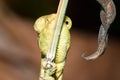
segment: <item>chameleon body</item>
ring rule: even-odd
[[[40,76],[41,80],[62,80],[63,69],[64,67],[67,53],[70,46],[70,31],[69,31],[72,25],[72,22],[70,18],[66,16],[65,15],[65,19],[64,19],[61,31],[60,36],[58,43],[56,52],[54,60],[51,62],[52,66],[48,69],[47,70],[45,66],[47,57],[46,58],[48,51],[49,47],[51,43],[51,38],[54,33],[53,34],[55,27],[55,22],[56,14],[51,14],[49,15],[43,16],[37,19],[34,26],[35,31],[37,31],[38,35],[38,45],[40,49],[42,57],[41,66]]]

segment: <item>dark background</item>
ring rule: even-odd
[[[59,0],[0,0],[0,80],[38,80],[40,65],[41,56],[40,55],[40,51],[37,44],[37,34],[34,30],[33,27],[35,20],[39,17],[43,15],[54,13],[57,11],[57,8]],[[107,48],[104,55],[97,59],[92,61],[86,61],[81,58],[82,53],[86,52],[86,55],[92,54],[96,49],[97,47],[97,37],[99,29],[101,23],[99,14],[101,9],[100,5],[95,1],[97,0],[69,0],[69,3],[66,14],[68,16],[72,19],[73,23],[73,25],[71,31],[71,47],[69,52],[68,53],[67,59],[64,72],[63,80],[120,80],[120,26],[120,21],[119,23],[120,17],[120,6],[119,8],[120,3],[119,0],[114,0],[116,7],[117,11],[117,15],[115,20],[111,26],[109,32],[109,40]]]
[[[82,1],[78,0],[69,0],[69,2],[66,14],[67,16],[71,17],[71,18],[73,22],[73,26],[74,26],[73,28],[77,30],[81,30],[93,32],[98,32],[100,24],[101,24],[100,17],[100,11],[101,7],[97,1],[95,0],[80,0]],[[39,17],[40,16],[47,14],[56,13],[59,1],[60,0],[49,0],[51,1],[47,0],[7,0],[8,5],[13,11],[21,16],[27,17],[33,19],[35,19]],[[116,7],[117,11],[117,15],[115,20],[113,24],[111,25],[110,32],[111,35],[118,36],[120,37],[119,35],[120,33],[120,26],[119,28],[120,23],[119,18],[120,20],[120,3],[119,5],[120,1],[118,0],[114,0]]]

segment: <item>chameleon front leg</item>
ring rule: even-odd
[[[55,80],[53,76],[51,75],[55,74],[56,68],[56,67],[55,63],[50,63],[53,65],[51,67],[47,68],[46,65],[47,62],[45,61],[47,61],[46,58],[42,58],[41,63],[40,77],[40,80]]]

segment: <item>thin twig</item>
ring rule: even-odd
[[[51,42],[47,55],[47,60],[48,58],[50,62],[51,61],[55,58],[55,55],[56,51],[59,38],[60,33],[62,26],[62,25],[64,18],[67,6],[68,2],[68,0],[60,0],[59,6],[58,7],[56,19],[55,28],[53,34],[55,35],[52,35]],[[51,60],[50,61],[50,59],[51,59]]]

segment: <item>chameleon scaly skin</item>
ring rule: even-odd
[[[60,36],[56,52],[55,58],[51,63],[50,61],[51,66],[48,68],[44,65],[47,63],[46,59],[47,61],[47,57],[46,57],[49,52],[48,51],[50,44],[50,40],[52,35],[54,34],[53,31],[55,27],[54,24],[55,26],[55,22],[56,14],[51,14],[49,15],[43,16],[37,19],[34,26],[35,31],[37,31],[38,35],[38,45],[41,51],[42,56],[41,65],[41,69],[40,73],[41,71],[40,76],[41,80],[62,80],[63,69],[64,67],[67,53],[70,46],[70,33],[69,31],[72,25],[72,22],[70,18],[66,16],[65,17],[62,28],[60,35]]]

